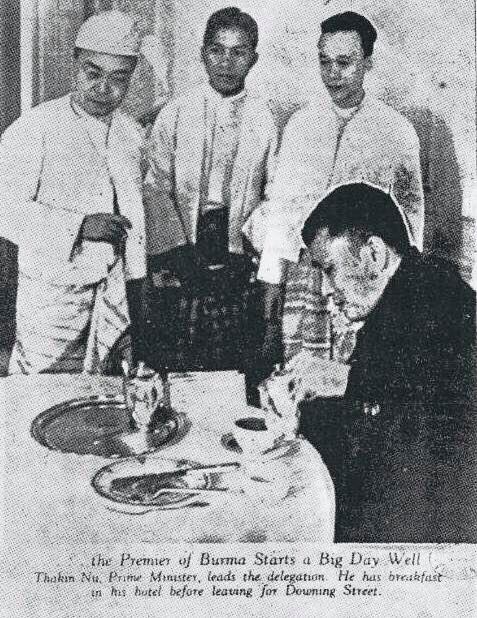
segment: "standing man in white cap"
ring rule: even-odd
[[[133,19],[120,11],[105,11],[89,18],[80,28],[75,45],[75,84],[72,94],[42,104],[24,114],[6,130],[0,142],[0,198],[2,205],[0,234],[19,245],[19,274],[16,339],[9,367],[9,373],[104,371],[111,351],[129,325],[130,318],[126,292],[126,281],[140,280],[145,274],[144,237],[144,218],[141,189],[141,136],[139,125],[118,110],[127,92],[137,61],[140,39]]]

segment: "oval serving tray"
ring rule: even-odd
[[[121,398],[112,396],[92,396],[92,397],[67,401],[47,409],[34,419],[31,426],[31,434],[41,444],[52,450],[83,455],[87,454],[110,458],[128,457],[152,451],[180,440],[189,429],[185,416],[172,410],[166,417],[156,419],[150,431],[146,433],[134,431],[124,402]]]

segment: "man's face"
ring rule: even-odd
[[[136,58],[129,56],[118,56],[80,49],[76,61],[76,74],[75,89],[73,93],[73,98],[89,115],[100,118],[107,116],[115,110],[122,102],[127,92],[136,64]]]
[[[359,321],[364,319],[376,305],[382,292],[382,278],[377,274],[369,251],[366,245],[359,246],[358,241],[352,242],[348,236],[331,237],[326,229],[321,229],[309,248],[312,259],[312,265],[322,269],[322,292],[325,297],[331,295],[335,303],[343,312],[350,321]]]
[[[202,48],[201,54],[209,79],[211,87],[223,96],[233,96],[243,90],[246,77],[259,57],[251,45],[249,37],[243,30],[226,28],[218,30],[212,40]]]
[[[371,66],[371,58],[365,58],[360,37],[356,31],[340,31],[333,33],[326,33],[321,35],[318,46],[320,61],[320,67],[322,80],[329,93],[332,100],[338,107],[345,108],[354,107],[360,103],[364,94],[363,85],[365,73]]]

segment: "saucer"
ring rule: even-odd
[[[274,459],[280,459],[294,454],[299,451],[301,439],[297,438],[292,438],[288,439],[278,438],[273,446],[262,453],[257,458],[263,461]],[[237,454],[243,455],[243,451],[231,432],[222,435],[220,441],[222,446],[227,450]]]

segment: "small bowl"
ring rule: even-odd
[[[233,430],[233,436],[243,452],[244,456],[248,457],[252,457],[260,455],[273,447],[277,436],[276,432],[269,429],[266,420],[262,417],[253,417],[249,416],[235,420]]]

